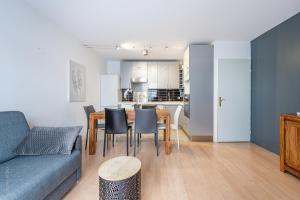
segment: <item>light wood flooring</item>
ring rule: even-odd
[[[142,162],[142,200],[189,200],[216,199],[232,200],[239,199],[271,200],[278,199],[282,200],[287,199],[300,200],[300,179],[288,174],[280,172],[279,167],[279,156],[268,151],[254,144],[248,143],[222,143],[200,142],[191,142],[187,140],[182,132],[180,132],[181,142],[179,151],[174,141],[171,155],[165,155],[164,150],[163,142],[160,142],[160,155],[157,157],[152,137],[143,137],[137,156]],[[83,150],[83,162],[82,178],[72,190],[65,196],[64,200],[94,200],[99,199],[98,190],[98,179],[97,170],[99,166],[104,160],[117,156],[126,154],[125,141],[119,138],[114,149],[110,146],[105,159],[102,156],[102,132],[98,136],[98,146],[96,155],[90,156]]]

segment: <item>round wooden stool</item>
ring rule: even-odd
[[[135,157],[125,156],[120,156],[122,157],[117,157],[106,161],[100,166],[98,170],[99,180],[99,199],[104,200],[117,199],[121,199],[136,200],[141,198],[141,161]]]

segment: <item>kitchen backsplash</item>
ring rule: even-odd
[[[183,94],[180,94],[180,90],[178,89],[148,89],[148,101],[179,101],[183,100]],[[122,101],[133,101],[133,96],[130,92],[128,95],[126,100],[124,97],[124,92],[127,90],[125,89],[121,89]]]

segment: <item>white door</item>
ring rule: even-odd
[[[218,63],[218,108],[217,119],[218,123],[217,132],[217,141],[220,142],[245,141],[250,141],[250,136],[251,132],[250,125],[251,94],[251,61],[248,59],[220,59]]]

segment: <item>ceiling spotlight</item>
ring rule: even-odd
[[[166,46],[165,45],[165,49],[168,49],[170,47]]]
[[[117,49],[115,50],[120,50],[122,48],[118,45],[117,44],[115,48]]]
[[[128,43],[124,43],[119,46],[124,49],[130,50],[134,48],[135,48],[133,44]]]
[[[147,56],[148,54],[149,53],[147,49],[144,49],[142,52],[144,56]]]

